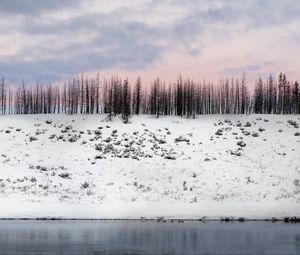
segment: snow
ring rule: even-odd
[[[156,117],[145,115],[132,117],[129,124],[124,124],[118,116],[108,122],[105,115],[8,115],[0,117],[0,218],[43,217],[86,218],[154,218],[158,217],[175,218],[230,217],[263,218],[293,216],[300,216],[300,136],[297,136],[300,120],[299,115],[204,115],[191,119],[169,116]]]

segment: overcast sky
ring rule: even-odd
[[[261,75],[265,77],[270,73],[286,72],[291,79],[298,79],[300,75],[300,0],[175,0],[58,0],[0,0],[0,74],[12,82],[19,82],[23,79],[27,82],[51,82],[67,79],[81,72],[88,73],[100,72],[101,76],[115,74],[132,79],[140,75],[145,82],[158,76],[167,81],[175,81],[178,75],[188,76],[196,80],[207,80],[216,81],[223,77],[240,77],[244,71],[249,81]]]

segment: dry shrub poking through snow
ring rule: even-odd
[[[287,123],[296,128],[299,128],[299,124],[295,121],[291,120],[286,121],[289,122]]]
[[[175,143],[182,142],[187,142],[188,144],[189,141],[190,140],[181,136],[177,137],[179,138],[175,138]]]
[[[88,188],[89,187],[89,183],[85,181],[85,182],[81,184],[81,188],[84,189]]]
[[[30,142],[38,140],[36,137],[30,136],[29,139]]]
[[[69,138],[69,142],[76,142],[79,138],[80,140],[80,135],[75,135]]]
[[[59,176],[60,177],[64,179],[70,179],[70,174],[68,173],[63,173],[59,174]]]
[[[183,183],[183,190],[186,191],[187,191],[188,187],[187,186],[186,187],[187,183],[185,180]]]
[[[246,143],[244,141],[240,141],[236,143],[238,144],[237,145],[241,147],[246,147]]]
[[[218,129],[215,133],[215,135],[221,136],[222,134],[223,136],[223,130],[222,129]]]
[[[191,203],[197,203],[197,197],[195,196],[191,201]]]
[[[295,186],[300,187],[300,180],[299,179],[295,179],[293,183],[294,183]]]
[[[55,138],[57,136],[55,134],[51,134],[49,137],[50,140]]]
[[[174,160],[176,160],[176,157],[172,155],[169,154],[165,156],[165,159]]]
[[[33,177],[29,180],[33,183],[37,181],[35,177]]]

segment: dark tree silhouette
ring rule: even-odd
[[[113,76],[108,80],[101,81],[98,73],[96,77],[86,77],[82,74],[69,81],[65,81],[61,84],[54,84],[27,86],[23,81],[20,87],[10,86],[3,76],[0,82],[0,114],[94,114],[107,113],[110,120],[114,115],[122,114],[123,121],[127,123],[131,114],[151,114],[157,117],[161,115],[175,115],[189,118],[201,114],[245,114],[249,113],[268,114],[300,114],[300,95],[298,81],[291,82],[284,73],[280,73],[277,82],[271,74],[265,82],[259,77],[252,95],[246,81],[245,74],[239,79],[221,79],[216,85],[209,82],[195,82],[190,79],[184,79],[180,75],[175,83],[166,84],[158,78],[153,81],[150,87],[145,85],[142,89],[141,78],[137,79],[132,91],[128,79],[122,83],[118,76]]]

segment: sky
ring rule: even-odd
[[[275,75],[282,71],[292,80],[300,79],[300,0],[294,0],[183,0],[64,0],[0,0],[0,74],[13,83],[24,81],[30,83],[40,82],[45,83],[66,80],[80,73],[91,74],[100,73],[101,77],[116,75],[135,80],[139,75],[146,84],[158,77],[167,82],[175,81],[179,75],[197,80],[217,82],[220,78],[241,77],[244,71],[250,84],[260,76],[266,77],[271,73]]]

